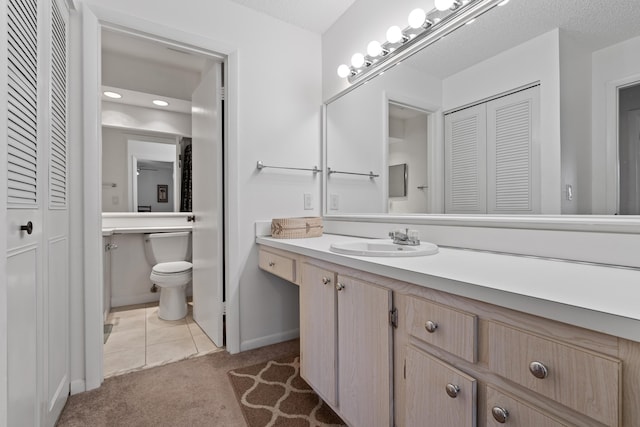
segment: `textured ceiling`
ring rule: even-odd
[[[323,33],[353,4],[355,0],[230,0],[232,1],[289,23],[306,29],[319,34]]]

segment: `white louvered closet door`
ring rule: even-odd
[[[540,166],[538,157],[539,101],[539,85],[504,97],[487,102],[487,147],[488,195],[487,212],[498,214],[532,214],[540,212],[539,199],[540,187]]]
[[[486,108],[484,104],[472,107],[449,114],[445,118],[445,212],[470,214],[486,212]]]
[[[60,27],[60,20],[68,22],[69,13],[64,2],[55,0],[1,0],[3,15],[1,30],[8,36],[1,46],[2,60],[2,119],[6,121],[6,163],[6,199],[1,206],[6,212],[7,261],[6,266],[7,321],[6,414],[1,415],[8,426],[53,426],[69,392],[68,319],[68,237],[67,184],[66,41],[68,29]]]

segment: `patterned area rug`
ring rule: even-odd
[[[229,378],[238,399],[244,416],[249,427],[269,427],[273,426],[290,427],[321,427],[346,426],[343,422],[317,395],[299,375],[299,356],[291,356],[274,361],[270,361],[252,366],[229,371]]]

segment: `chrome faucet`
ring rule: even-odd
[[[413,229],[411,233],[407,227],[404,232],[400,231],[395,231],[389,232],[389,237],[392,238],[394,244],[404,245],[411,246],[416,246],[420,245],[420,240],[419,240],[417,232],[413,231]]]

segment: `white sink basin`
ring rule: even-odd
[[[431,255],[438,253],[438,246],[434,244],[426,242],[422,242],[419,246],[411,246],[395,244],[388,239],[382,239],[378,240],[361,240],[330,244],[330,251],[337,253],[349,255],[360,256],[387,257],[410,257]]]

